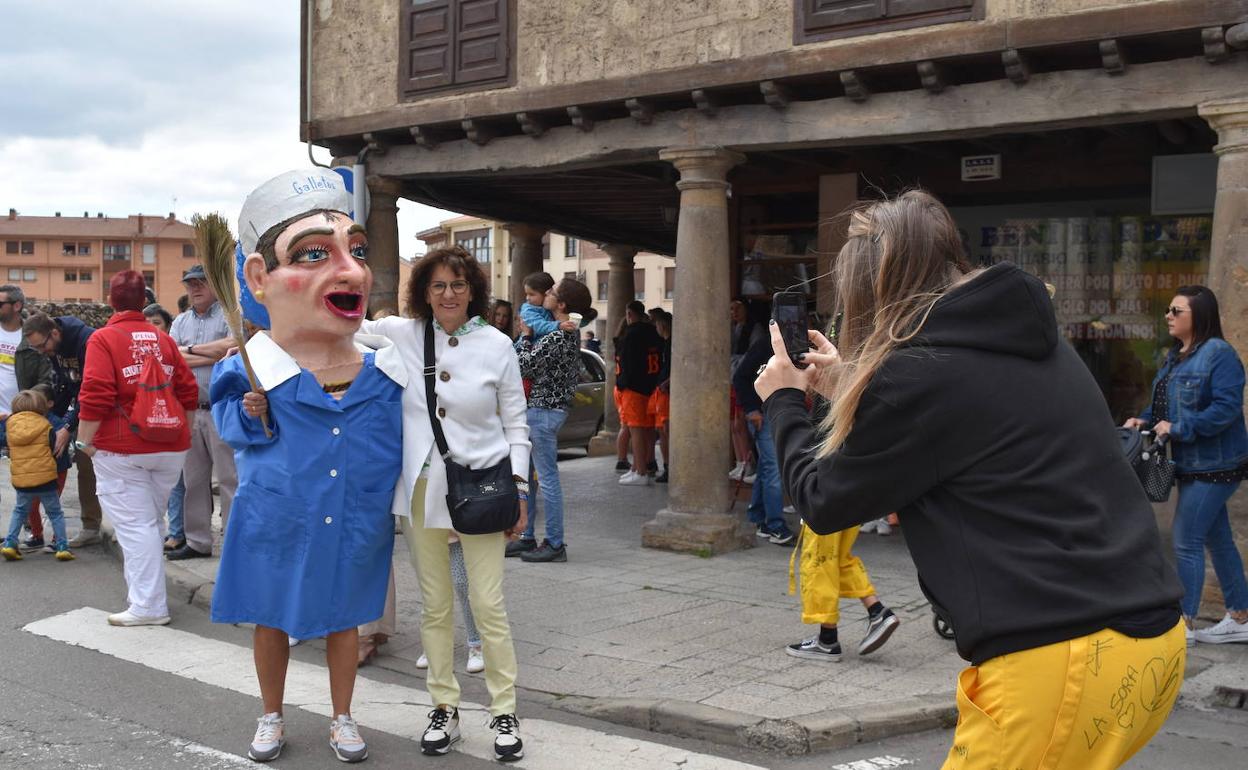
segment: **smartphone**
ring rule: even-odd
[[[779,327],[785,343],[785,348],[795,366],[805,368],[806,364],[797,359],[799,355],[808,352],[811,348],[809,340],[807,321],[807,298],[803,292],[776,292],[773,298],[772,317]]]

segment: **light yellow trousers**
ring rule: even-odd
[[[852,548],[860,530],[856,526],[827,535],[818,535],[803,523],[799,532],[799,541],[791,557],[789,593],[800,593],[803,623],[835,625],[839,620],[839,602],[841,598],[860,599],[876,594],[862,560],[852,554]]]
[[[1114,770],[1143,748],[1165,721],[1177,699],[1183,679],[1186,654],[1184,629],[1181,622],[1161,637],[1137,640],[1108,629],[1081,638],[1000,656],[963,670],[957,682],[958,721],[953,745],[942,770],[1024,769],[1029,770]]]
[[[423,504],[426,482],[422,479],[416,485],[413,498],[411,523],[403,522],[404,534],[422,592],[421,639],[429,663],[427,687],[434,704],[459,707],[461,690],[454,672],[453,648],[454,644],[453,607],[455,594],[450,569],[448,541],[449,529],[428,529],[424,527]],[[482,639],[486,685],[491,697],[490,712],[492,716],[516,713],[516,693],[517,663],[503,596],[505,536],[501,533],[486,535],[459,535],[469,579],[469,594],[471,610]]]

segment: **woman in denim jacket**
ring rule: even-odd
[[[1127,420],[1124,427],[1137,428],[1156,422],[1154,429],[1158,435],[1169,435],[1179,492],[1173,531],[1178,573],[1185,589],[1181,607],[1186,620],[1188,643],[1248,642],[1248,583],[1233,537],[1226,504],[1248,473],[1248,438],[1243,413],[1244,369],[1235,350],[1223,338],[1216,296],[1207,287],[1180,287],[1166,312],[1168,331],[1176,341],[1154,381],[1152,402],[1139,417]],[[1195,632],[1192,622],[1199,608],[1204,580],[1206,547],[1211,556],[1229,613],[1215,626]]]

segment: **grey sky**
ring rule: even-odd
[[[285,170],[308,165],[306,146],[298,141],[299,4],[285,0],[217,0],[207,3],[184,0],[39,0],[0,0],[0,19],[4,19],[5,41],[0,50],[0,169],[0,207],[31,215],[103,213],[113,216],[175,212],[185,221],[192,213],[216,210],[235,220],[243,198],[255,185]],[[410,257],[417,249],[414,233],[449,215],[417,204],[400,204],[401,252]],[[317,149],[317,160],[328,161],[328,152]]]

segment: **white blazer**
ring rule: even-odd
[[[440,409],[445,410],[441,420],[451,457],[457,462],[475,469],[492,466],[509,456],[513,473],[527,478],[530,452],[525,398],[517,357],[507,336],[492,327],[478,328],[453,340],[435,325],[435,391]],[[410,518],[413,490],[425,464],[430,463],[424,505],[425,528],[452,528],[446,500],[447,488],[445,466],[438,452],[426,404],[424,372],[424,340],[425,320],[393,316],[363,323],[361,333],[381,335],[393,341],[409,375],[402,399],[403,425],[403,471],[392,509],[395,515]]]

